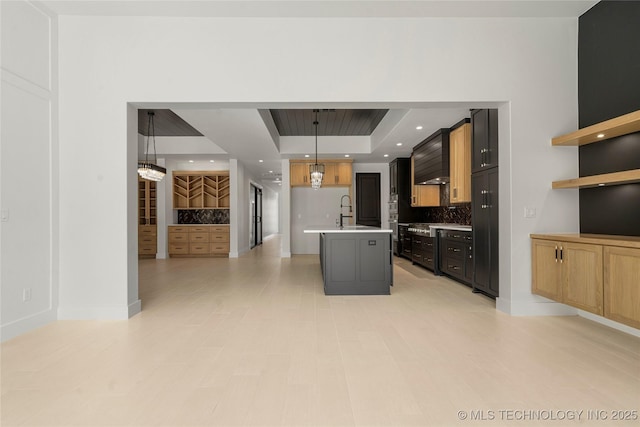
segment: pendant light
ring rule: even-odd
[[[318,164],[317,157],[317,151],[318,129],[318,109],[314,109],[315,116],[315,120],[313,123],[315,127],[315,163],[309,166],[311,187],[314,189],[319,189],[321,186],[325,170],[324,164]]]
[[[158,181],[162,180],[166,173],[166,169],[158,165],[157,164],[157,158],[155,142],[155,132],[154,119],[155,113],[152,111],[148,111],[148,121],[147,138],[145,154],[145,162],[138,162],[138,173],[141,178],[153,181]],[[153,139],[153,149],[154,163],[149,162],[150,140]]]

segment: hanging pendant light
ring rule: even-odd
[[[166,168],[157,165],[157,158],[155,142],[155,135],[154,116],[156,114],[152,111],[148,111],[148,123],[147,138],[145,154],[145,162],[138,162],[138,173],[141,178],[153,181],[158,181],[162,180],[166,173]],[[153,150],[154,162],[152,163],[148,160],[151,139],[153,139]]]
[[[313,123],[315,127],[315,163],[310,165],[309,169],[310,171],[310,177],[311,187],[314,189],[319,189],[321,186],[325,170],[324,164],[318,164],[317,157],[317,151],[318,129],[318,111],[320,110],[314,109],[315,116],[315,120]]]

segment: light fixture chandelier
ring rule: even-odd
[[[145,161],[142,162],[138,161],[138,173],[141,178],[153,181],[158,181],[162,180],[166,173],[166,169],[158,165],[157,164],[157,158],[155,142],[155,132],[154,119],[155,113],[152,111],[148,111],[148,119],[147,138],[145,154]],[[154,162],[149,162],[150,140],[153,139],[153,150]]]
[[[315,116],[315,120],[313,123],[315,127],[315,163],[309,166],[311,186],[314,189],[319,189],[321,186],[325,170],[324,164],[318,164],[317,157],[317,151],[318,129],[318,115],[319,109],[314,109]]]

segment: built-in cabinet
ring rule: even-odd
[[[173,171],[173,209],[228,209],[230,205],[230,183],[228,171],[205,171],[201,172],[193,171]]]
[[[352,186],[352,161],[342,160],[321,159],[318,163],[324,164],[325,172],[323,179],[322,186]],[[310,180],[309,167],[316,160],[291,160],[290,165],[290,184],[292,187],[301,186],[311,186]]]
[[[473,173],[498,166],[498,109],[479,109],[471,111],[472,149],[472,171]]]
[[[532,293],[587,311],[636,328],[640,327],[640,237],[633,237],[579,234],[563,235],[549,235],[533,234],[532,239]]]
[[[420,265],[433,271],[435,267],[435,239],[436,238],[417,233],[412,235],[411,244],[411,257],[412,263]]]
[[[411,159],[411,207],[429,207],[440,206],[440,185],[416,185],[415,176],[415,158],[412,154]]]
[[[467,203],[471,201],[471,126],[467,118],[458,126],[453,129],[450,134],[450,203]]]
[[[473,240],[473,276],[472,285],[474,292],[481,292],[493,297],[499,297],[499,201],[498,134],[498,111],[494,109],[471,111],[472,157],[471,197]]]
[[[157,251],[157,215],[156,182],[143,179],[138,176],[138,252],[139,258],[155,258]]]
[[[229,225],[219,224],[212,225],[204,224],[199,224],[195,225],[174,225],[168,226],[168,252],[171,257],[203,257],[228,256],[229,252]]]
[[[539,239],[532,239],[532,292],[546,297],[599,315],[603,315],[603,247],[599,245],[576,243],[559,240],[554,241]]]

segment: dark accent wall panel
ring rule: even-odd
[[[581,128],[640,109],[640,1],[605,1],[598,3],[579,18],[578,67],[579,115],[579,127]]]
[[[636,169],[640,169],[640,132],[638,132],[579,147],[579,177]]]
[[[603,187],[599,187],[580,190],[580,233],[606,234],[634,236],[640,236],[640,183]]]
[[[583,128],[640,109],[640,1],[604,1],[598,3],[579,18],[578,59],[579,128]],[[580,232],[585,233],[640,236],[640,184],[627,184],[616,186],[607,186],[580,190]],[[579,176],[586,176],[640,168],[640,132],[580,147],[579,156]]]

